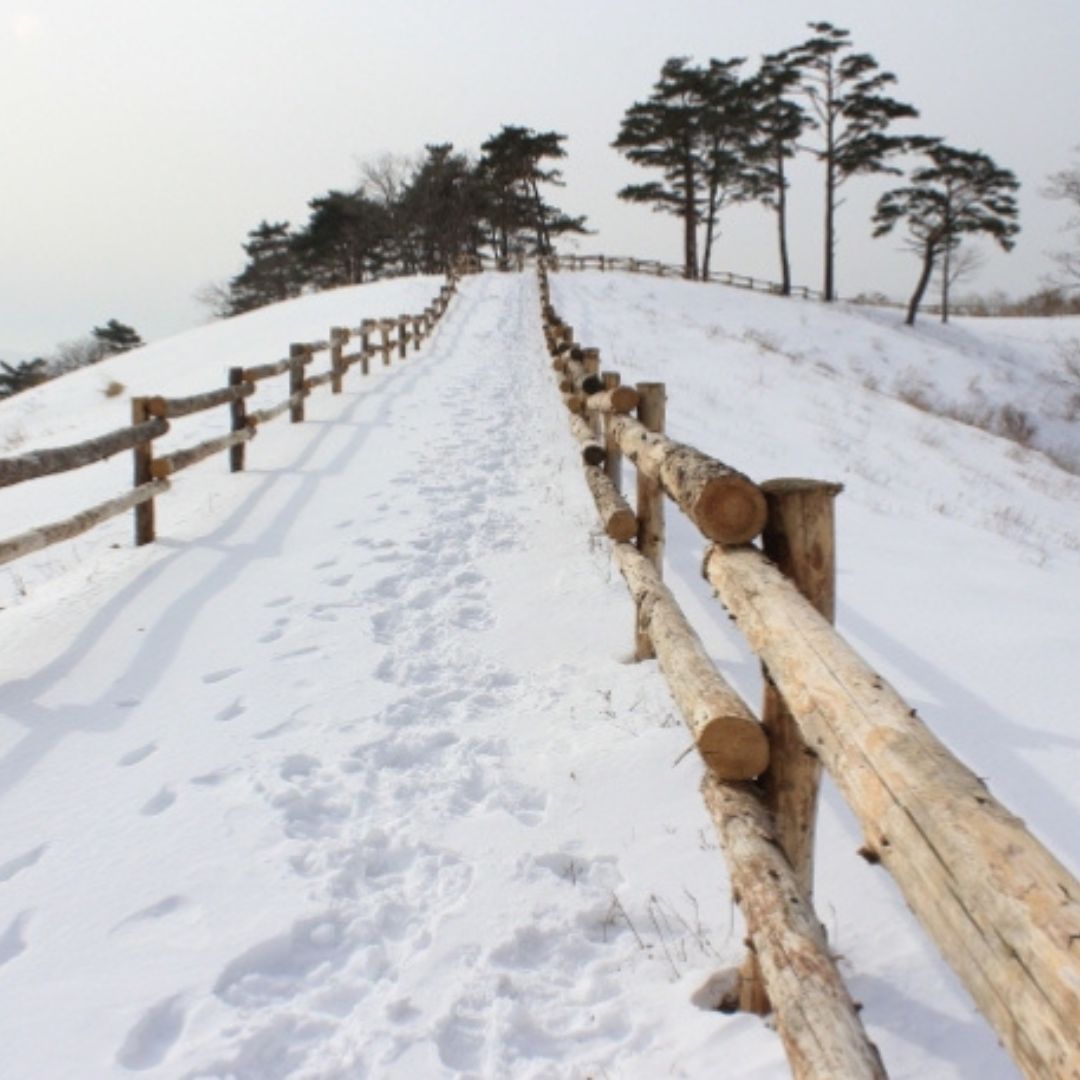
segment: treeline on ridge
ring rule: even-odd
[[[487,253],[499,261],[520,254],[550,255],[558,235],[586,232],[584,217],[569,216],[547,199],[545,188],[563,186],[561,170],[553,164],[566,156],[565,135],[506,124],[483,143],[476,161],[449,143],[427,144],[422,160],[412,166],[390,157],[363,167],[363,180],[353,191],[332,191],[309,200],[309,221],[295,230],[286,222],[263,221],[249,232],[244,248],[248,264],[225,286],[206,297],[221,315],[236,314],[299,295],[306,290],[357,284],[386,276],[442,272],[460,256]]]

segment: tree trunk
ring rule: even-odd
[[[936,250],[932,244],[928,244],[924,251],[922,270],[918,283],[909,303],[905,321],[907,325],[914,326],[917,312],[927,288],[933,272]]]
[[[718,193],[717,185],[710,182],[708,198],[708,209],[705,233],[705,246],[702,264],[702,279],[708,282],[711,264],[711,255],[716,224]]]
[[[827,149],[826,170],[826,185],[824,275],[823,299],[828,303],[834,300],[834,256],[835,188],[836,182],[832,146]]]
[[[948,323],[951,262],[952,244],[946,243],[943,254],[942,275],[941,314],[941,322],[944,324]]]
[[[786,219],[786,178],[784,168],[784,158],[782,148],[777,149],[777,174],[778,178],[776,210],[777,214],[779,249],[781,269],[781,294],[785,296],[791,296],[791,277],[787,238]]]
[[[697,279],[697,231],[696,177],[692,159],[688,155],[683,168],[684,178],[684,203],[683,207],[684,229],[684,275],[687,280]]]

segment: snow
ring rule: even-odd
[[[249,471],[231,476],[219,457],[182,474],[158,505],[159,542],[132,550],[128,517],[4,569],[0,692],[0,1076],[48,1080],[91,1077],[618,1077],[787,1076],[780,1040],[761,1020],[707,1010],[700,988],[742,957],[742,928],[697,786],[700,771],[655,664],[630,664],[632,606],[606,552],[542,347],[535,282],[529,274],[469,278],[422,352],[310,397],[306,424],[270,423],[248,447]],[[639,277],[585,273],[554,278],[557,309],[624,379],[667,382],[669,431],[762,479],[787,474],[839,479],[840,628],[900,689],[937,733],[1070,865],[1077,865],[1075,704],[1068,692],[1080,626],[1080,481],[1043,455],[898,399],[916,377],[931,404],[1014,403],[1038,421],[1037,446],[1078,453],[1077,423],[1067,420],[1059,343],[1080,336],[1080,323],[1000,320],[903,329],[896,316]],[[1015,1070],[886,877],[857,858],[859,830],[831,787],[826,789],[818,844],[817,905],[870,1032],[894,1077],[1014,1077]],[[266,363],[335,326],[425,306],[439,285],[431,278],[387,282],[312,296],[204,328],[66,377],[0,404],[0,441],[5,453],[75,441],[125,423],[130,393],[185,394],[221,384],[228,365]],[[723,669],[753,702],[761,692],[757,668],[699,578],[700,538],[671,510],[666,574]],[[106,465],[0,491],[7,536],[125,490],[131,465],[122,454]],[[221,415],[177,421],[175,446],[218,432]],[[110,379],[126,386],[117,399],[101,395]],[[279,383],[254,408],[285,396]]]

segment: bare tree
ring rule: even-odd
[[[1072,235],[1073,248],[1050,253],[1058,272],[1050,278],[1050,284],[1064,290],[1080,289],[1080,213],[1066,224],[1064,231]],[[1047,197],[1065,202],[1076,211],[1080,212],[1080,162],[1051,175],[1042,193]],[[1075,150],[1080,154],[1080,146]]]

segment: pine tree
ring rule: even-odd
[[[48,380],[47,363],[40,357],[33,360],[23,361],[13,365],[0,361],[0,398],[11,396]]]
[[[698,276],[697,234],[704,194],[705,178],[702,174],[699,150],[700,124],[700,73],[690,66],[687,57],[674,57],[667,60],[649,98],[631,105],[622,120],[619,132],[612,145],[635,164],[660,171],[664,180],[626,186],[618,192],[619,199],[651,205],[655,211],[670,213],[682,219],[684,276],[691,280]]]
[[[563,159],[567,154],[562,145],[567,136],[552,131],[538,132],[521,126],[506,125],[482,144],[478,173],[486,187],[496,258],[508,259],[512,244],[525,243],[525,234],[531,234],[532,249],[541,256],[553,252],[553,237],[569,232],[585,233],[584,217],[572,217],[545,201],[540,190],[540,184],[564,186],[559,168],[543,168],[542,161]]]
[[[878,202],[874,217],[876,237],[886,235],[899,223],[906,223],[911,244],[920,256],[922,263],[919,279],[909,303],[906,320],[908,325],[914,324],[918,309],[939,259],[947,252],[956,248],[963,237],[972,234],[987,234],[1005,251],[1012,250],[1015,235],[1019,232],[1017,203],[1014,194],[1020,186],[1013,173],[999,167],[985,153],[965,151],[935,141],[923,151],[930,164],[913,170],[909,185],[886,192]]]
[[[791,295],[792,281],[787,235],[787,192],[789,185],[786,172],[787,162],[796,155],[799,141],[806,131],[816,126],[816,122],[797,100],[802,78],[801,68],[789,51],[764,56],[759,71],[750,81],[748,89],[754,108],[754,127],[758,144],[755,160],[757,182],[753,195],[776,212],[782,295]]]
[[[390,257],[388,250],[390,223],[386,209],[360,192],[347,193],[331,190],[325,195],[309,200],[311,215],[306,226],[291,238],[291,247],[297,261],[297,273],[304,283],[324,288],[361,283],[378,275]]]
[[[740,80],[738,72],[744,60],[740,58],[723,61],[711,59],[706,68],[699,70],[698,80],[699,116],[699,149],[704,179],[704,246],[701,275],[707,281],[710,272],[713,247],[721,211],[725,205],[732,205],[757,197],[761,180],[754,166],[756,150],[754,140],[757,119],[751,82]]]
[[[242,247],[249,260],[244,270],[230,281],[229,288],[231,300],[230,314],[237,314],[299,295],[302,278],[288,222],[270,223],[265,220],[248,233],[248,241]]]
[[[824,300],[835,300],[835,257],[837,193],[842,184],[856,174],[897,173],[901,171],[888,164],[889,157],[907,148],[908,140],[885,133],[894,120],[917,117],[917,110],[884,94],[884,89],[896,82],[895,76],[882,70],[870,54],[851,52],[850,33],[826,22],[808,23],[815,36],[787,51],[788,61],[800,68],[802,85],[822,135],[822,144],[812,152],[825,164],[825,203]]]
[[[104,327],[94,327],[92,331],[93,338],[102,346],[102,356],[116,355],[144,345],[140,336],[133,328],[114,319],[110,319]]]

